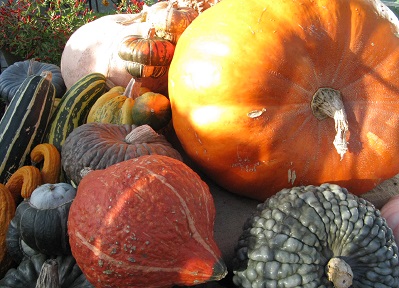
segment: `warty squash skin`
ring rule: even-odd
[[[301,287],[370,288],[374,287],[385,288],[399,287],[399,256],[393,233],[379,211],[369,202],[350,193],[346,189],[334,184],[325,183],[319,186],[301,186],[282,190],[259,205],[253,215],[245,222],[242,233],[237,244],[233,281],[236,286],[245,288],[256,287]],[[327,267],[336,261],[348,264],[344,270],[334,269],[337,274],[345,277],[334,277],[333,269]]]
[[[399,151],[399,71],[396,64],[399,60],[398,20],[388,8],[378,0],[358,0],[250,1],[243,5],[241,0],[223,0],[197,17],[179,38],[169,72],[169,94],[175,131],[186,153],[197,165],[220,185],[233,192],[260,200],[264,200],[283,188],[307,184],[335,183],[347,188],[354,194],[361,194],[371,189],[385,179],[391,178],[399,172],[399,163],[396,159]],[[328,117],[322,121],[314,115],[311,103],[318,88],[331,88],[340,92],[346,116],[347,127],[340,132],[342,149],[339,155],[333,144],[336,134],[334,121]]]
[[[208,187],[197,174],[182,162],[172,158],[160,155],[147,155],[121,162],[104,169],[89,172],[79,184],[76,198],[72,204],[68,220],[68,230],[72,253],[86,277],[96,288],[107,287],[119,288],[126,287],[167,287],[199,284],[209,281],[222,279],[227,273],[225,264],[221,258],[221,253],[214,240],[213,229],[215,214],[213,199]]]

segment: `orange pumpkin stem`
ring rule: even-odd
[[[335,123],[335,129],[337,133],[333,142],[336,149],[342,160],[344,155],[348,149],[347,147],[346,134],[349,128],[348,125],[347,116],[344,107],[341,95],[339,91],[331,88],[319,88],[313,96],[311,104],[312,111],[314,115],[317,119],[322,120],[328,117],[333,118]]]

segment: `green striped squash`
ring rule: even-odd
[[[33,147],[41,143],[45,133],[46,127],[49,121],[51,111],[56,93],[54,86],[51,81],[52,77],[51,72],[44,72],[40,75],[36,75],[28,76],[19,87],[0,121],[0,183],[5,183],[8,179],[17,169],[26,164],[27,157]]]
[[[44,142],[52,144],[60,151],[65,140],[72,130],[85,123],[88,114],[91,108],[99,97],[105,93],[106,89],[106,77],[100,73],[90,73],[82,78],[73,85],[70,88],[64,95],[51,116],[50,123],[45,136]]]

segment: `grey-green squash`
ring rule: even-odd
[[[6,274],[3,279],[0,280],[0,287],[5,288],[19,288],[38,287],[36,285],[43,266],[49,259],[56,262],[58,267],[59,283],[59,288],[92,288],[94,287],[86,278],[76,263],[76,261],[72,255],[52,257],[42,254],[38,254],[23,260],[18,266],[18,267],[10,269]],[[43,286],[49,288],[51,286]]]
[[[63,96],[66,91],[66,87],[62,76],[60,67],[54,64],[37,61],[33,59],[28,60],[20,61],[13,64],[7,67],[0,75],[0,97],[5,101],[9,103],[12,99],[16,93],[19,87],[24,81],[26,77],[34,75],[39,75],[45,71],[49,71],[52,73],[52,77],[51,81],[55,88],[56,93],[55,97],[60,98]]]
[[[168,156],[182,161],[182,156],[166,139],[163,135],[157,133],[148,125],[143,125],[139,126],[133,125],[121,125],[106,123],[100,123],[94,122],[84,124],[78,127],[71,132],[66,139],[61,152],[61,163],[67,177],[67,179],[78,185],[82,177],[81,171],[85,168],[89,168],[92,170],[104,169],[114,164],[130,159],[139,157],[145,155],[152,155],[154,154]]]
[[[392,231],[380,213],[371,203],[348,192],[348,190],[337,185],[325,183],[320,186],[301,186],[282,190],[259,205],[254,213],[246,222],[236,248],[233,281],[236,286],[241,287],[359,287],[365,288],[372,287],[386,288],[399,287],[398,249]]]

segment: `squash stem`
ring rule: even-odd
[[[140,96],[140,90],[142,82],[141,78],[137,78],[133,77],[132,78],[129,82],[123,94],[125,96],[130,98],[135,99]]]
[[[336,257],[332,257],[329,261],[327,265],[327,270],[328,280],[332,282],[333,283],[335,288],[348,288],[348,287],[352,286],[353,277],[353,273],[351,268],[348,263],[346,263],[342,258]]]
[[[55,259],[47,259],[42,266],[37,282],[35,288],[60,288],[61,286],[59,282],[58,263]]]
[[[347,116],[344,107],[341,95],[339,91],[331,88],[319,88],[313,96],[311,103],[312,112],[317,119],[322,120],[328,117],[333,118],[335,123],[335,127],[336,133],[333,143],[336,149],[342,160],[344,155],[348,149],[347,147],[346,134],[349,128],[348,125]]]

